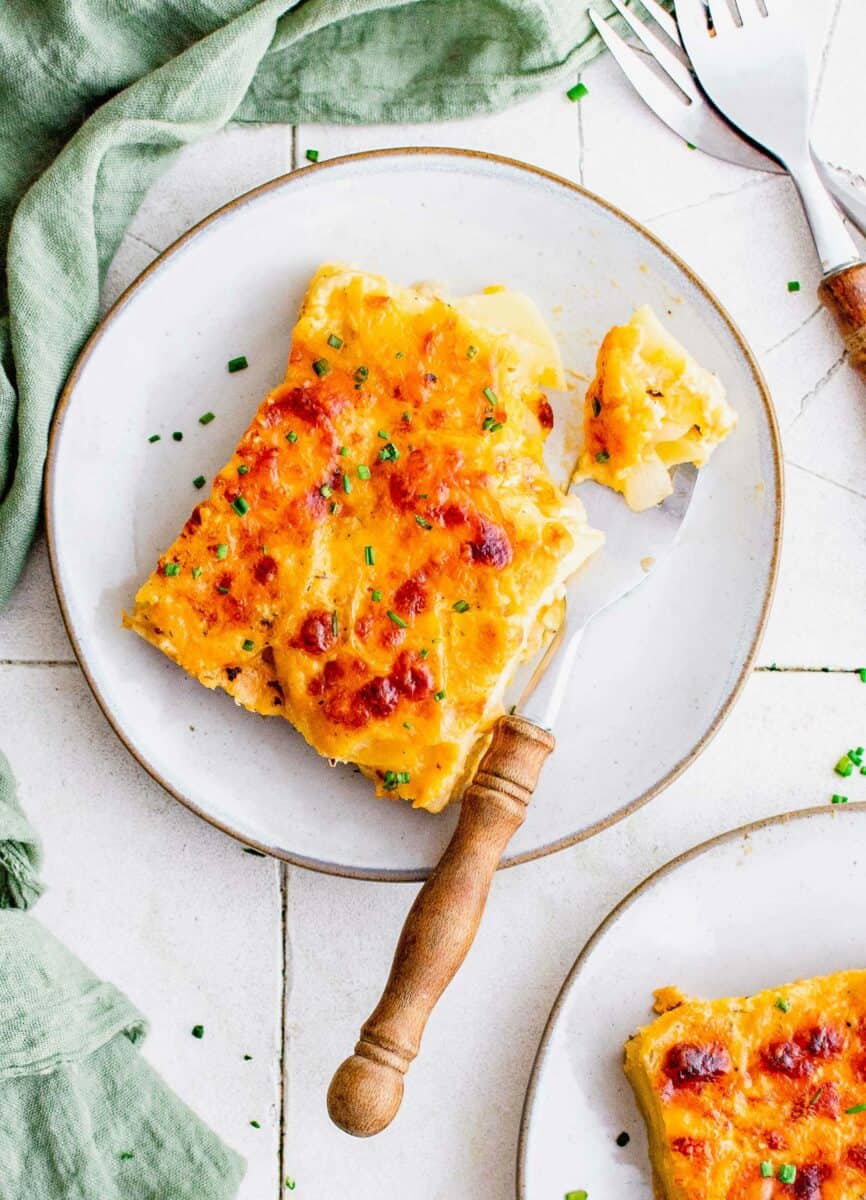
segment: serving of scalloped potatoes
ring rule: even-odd
[[[597,357],[596,374],[587,391],[584,410],[584,442],[575,478],[591,479],[621,492],[631,509],[641,512],[663,501],[672,491],[670,469],[684,462],[704,467],[716,446],[733,431],[738,417],[726,401],[724,387],[717,377],[697,363],[687,350],[664,328],[648,305],[638,307],[627,324],[613,327],[604,338]]]

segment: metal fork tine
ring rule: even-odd
[[[610,27],[593,8],[588,8],[588,14],[596,30],[617,63],[651,109],[666,123],[671,122],[671,109],[688,110],[688,103],[684,97],[663,83],[658,76],[621,36]]]
[[[707,0],[707,4],[712,20],[716,36],[721,36],[732,31],[736,28],[729,5],[728,0]]]
[[[675,18],[656,0],[641,0],[642,5],[671,41],[682,48],[682,44]]]
[[[742,24],[745,26],[752,24],[762,17],[761,13],[758,6],[757,0],[737,0],[737,6]]]
[[[647,25],[636,17],[631,10],[625,7],[621,0],[611,0],[617,11],[659,65],[685,94],[691,98],[697,90],[689,71],[678,58]]]
[[[707,10],[704,0],[675,0],[675,12],[677,23],[679,28],[686,31],[685,40],[688,40],[690,29],[693,37],[707,36]]]

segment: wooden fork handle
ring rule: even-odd
[[[818,295],[833,316],[848,352],[850,364],[866,378],[866,263],[858,263],[853,266],[844,268],[825,277],[819,286]]]
[[[483,913],[492,879],[507,843],[523,821],[542,766],[555,743],[551,734],[520,716],[504,716],[495,725],[492,740],[464,797],[457,827],[440,860],[418,894],[405,921],[382,998],[363,1027],[354,1054],[337,1069],[328,1092],[328,1111],[335,1124],[354,1136],[370,1136],[384,1129],[396,1114],[403,1096],[403,1076],[418,1052],[424,1028],[434,1006],[463,961],[473,941]]]

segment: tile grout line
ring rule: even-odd
[[[11,666],[15,667],[74,668],[78,667],[78,662],[74,659],[30,659],[0,658],[0,667]]]
[[[288,997],[288,950],[289,940],[288,919],[289,867],[287,863],[280,862],[281,941],[280,1029],[279,1071],[278,1180],[277,1200],[283,1196],[283,1188],[286,1177],[286,1159],[287,1093],[286,1080],[288,1023],[287,1019]]]

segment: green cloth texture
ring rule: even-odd
[[[579,68],[599,47],[580,0],[243,0],[6,0],[0,7],[0,248],[4,250],[5,277],[0,286],[0,607],[10,596],[37,528],[50,420],[66,377],[98,318],[100,282],[145,191],[181,146],[236,122],[404,122],[432,120],[497,110],[547,86],[574,82]],[[609,0],[597,0],[600,12],[611,12]]]
[[[138,1047],[146,1031],[145,1021],[122,992],[98,979],[25,910],[41,891],[36,873],[40,857],[36,837],[19,807],[8,762],[0,752],[0,889],[0,1200],[228,1200],[236,1194],[244,1169],[243,1160],[228,1148],[182,1103],[140,1055]]]

